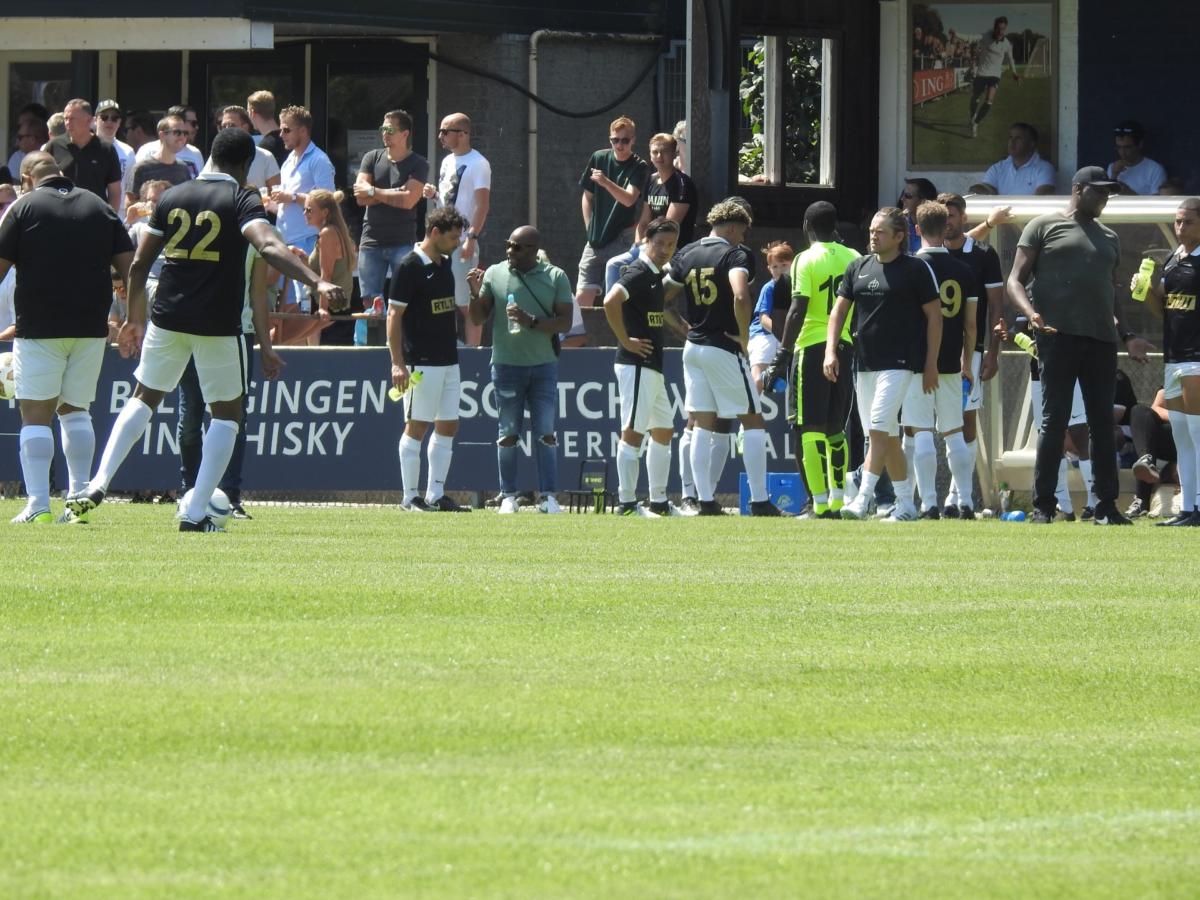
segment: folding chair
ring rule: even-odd
[[[579,489],[567,490],[569,512],[586,514],[589,510],[599,514],[615,508],[617,497],[608,489],[608,461],[604,459],[587,459],[580,466]]]

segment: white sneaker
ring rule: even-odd
[[[874,514],[876,519],[884,519],[891,516],[896,504],[889,504],[877,508]]]
[[[841,518],[860,520],[864,518],[868,515],[870,499],[866,492],[860,492],[855,497],[853,501],[845,505],[840,511]]]
[[[560,514],[562,510],[556,499],[553,495],[546,495],[538,507],[538,512],[545,514]]]
[[[505,496],[502,500],[498,512],[500,514],[516,514],[519,510],[519,504],[516,496]]]
[[[891,523],[902,522],[915,521],[919,519],[920,515],[914,504],[903,501],[897,501],[892,510],[891,514],[882,521]]]

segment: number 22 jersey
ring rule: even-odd
[[[166,240],[162,253],[164,258],[150,320],[159,328],[195,335],[221,336],[242,334],[241,324],[244,301],[247,242],[242,233],[245,227],[266,217],[258,192],[243,187],[227,174],[212,172],[166,190],[151,216],[148,231]]]
[[[693,344],[715,346],[732,353],[741,353],[741,347],[736,338],[740,331],[734,311],[734,297],[728,274],[739,269],[745,272],[748,282],[753,280],[755,269],[754,256],[744,245],[733,246],[723,238],[710,236],[686,246],[676,254],[667,269],[667,277],[673,283],[683,286],[687,301],[687,318],[690,328],[687,338]]]

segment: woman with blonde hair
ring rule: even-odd
[[[302,323],[297,331],[289,327],[285,343],[291,344],[306,343],[313,345],[320,344],[320,332],[331,324],[329,314],[349,312],[349,298],[353,291],[353,274],[356,264],[357,249],[351,237],[340,208],[344,196],[341,191],[334,192],[324,189],[314,189],[306,195],[303,210],[306,221],[318,229],[317,245],[309,255],[294,247],[293,252],[305,259],[311,268],[320,274],[322,280],[331,282],[341,287],[345,293],[344,307],[331,308],[325,299],[310,293],[311,308],[315,318],[312,323]]]

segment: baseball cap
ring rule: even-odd
[[[120,111],[120,106],[115,99],[103,99],[96,105],[95,112],[98,113],[112,109]]]
[[[1072,185],[1091,185],[1099,187],[1117,187],[1120,183],[1108,177],[1104,168],[1097,166],[1085,166],[1076,172],[1072,180]]]

